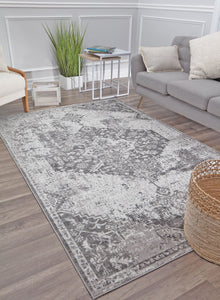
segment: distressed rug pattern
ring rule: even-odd
[[[191,251],[185,239],[183,229],[183,219],[188,186],[191,171],[195,165],[206,159],[220,158],[219,153],[206,146],[128,106],[117,100],[106,100],[91,103],[62,107],[25,114],[11,115],[0,120],[0,128],[1,136],[43,210],[58,236],[93,299],[145,274]]]

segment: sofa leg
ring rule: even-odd
[[[29,110],[29,106],[27,93],[22,99],[24,110],[26,112],[30,111]]]
[[[138,105],[137,107],[139,110],[142,104],[145,99],[144,97],[141,97]]]

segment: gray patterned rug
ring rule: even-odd
[[[145,274],[191,251],[185,239],[183,231],[183,218],[190,174],[194,166],[203,160],[220,157],[219,153],[204,145],[128,106],[117,100],[107,100],[92,103],[62,107],[25,114],[11,115],[0,120],[0,128],[1,136],[43,210],[49,220],[90,293],[95,298]]]

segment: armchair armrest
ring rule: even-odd
[[[14,72],[15,72],[21,75],[25,78],[25,83],[27,80],[25,72],[22,71],[15,68],[9,67],[8,65],[8,70]]]
[[[131,75],[134,88],[136,89],[136,76],[138,72],[146,71],[145,65],[144,65],[142,57],[140,54],[135,54],[137,55],[132,56],[131,63]]]
[[[19,70],[15,68],[13,68],[8,66],[8,70],[19,74],[24,78],[25,82],[25,97],[21,100],[23,100],[24,111],[27,112],[29,111],[28,94],[27,87],[27,78],[25,72],[21,71],[23,70]]]

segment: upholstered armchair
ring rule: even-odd
[[[0,72],[0,106],[18,99],[22,98],[23,103],[24,111],[27,112],[29,111],[28,96],[27,89],[27,82],[26,75],[23,71],[10,67],[8,67],[8,72]]]

